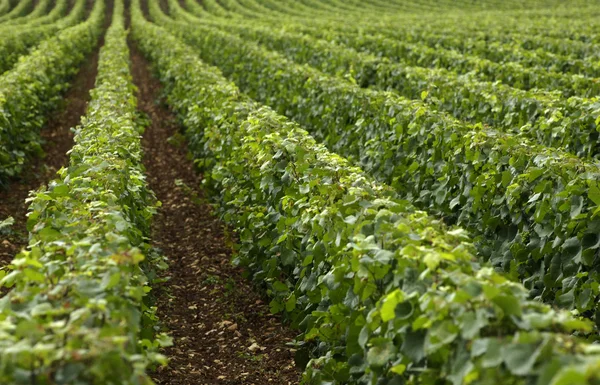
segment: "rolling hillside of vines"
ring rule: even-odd
[[[600,385],[600,1],[591,0],[0,0],[0,384],[37,385],[266,384],[364,385]]]

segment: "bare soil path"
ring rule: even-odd
[[[153,376],[157,384],[198,385],[208,384],[283,385],[299,383],[300,372],[295,368],[292,349],[287,345],[297,333],[282,325],[279,318],[270,314],[268,305],[243,276],[241,270],[230,264],[231,253],[223,225],[213,214],[200,187],[201,177],[194,169],[192,161],[188,159],[185,144],[171,139],[178,131],[176,120],[166,107],[157,103],[160,93],[160,83],[152,77],[146,61],[136,49],[132,46],[132,69],[134,81],[139,90],[138,101],[140,110],[149,116],[151,123],[144,134],[143,143],[149,185],[163,204],[153,221],[152,242],[169,258],[168,281],[156,288],[158,315],[174,340],[174,346],[164,351],[171,361],[168,367],[159,369]]]

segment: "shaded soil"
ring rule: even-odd
[[[81,116],[85,114],[88,101],[90,97],[89,92],[93,87],[97,71],[98,57],[98,49],[85,62],[76,76],[73,80],[69,89],[63,97],[63,106],[55,113],[51,115],[41,134],[45,142],[43,147],[45,155],[42,159],[38,158],[33,160],[20,176],[20,179],[12,181],[5,190],[0,190],[0,221],[10,216],[14,218],[15,222],[11,229],[9,234],[0,234],[0,266],[7,264],[27,243],[26,216],[28,205],[25,201],[31,190],[36,190],[54,177],[57,171],[68,163],[67,151],[71,149],[73,144],[73,135],[69,128],[77,126],[80,122]]]
[[[163,204],[153,221],[152,238],[154,246],[160,248],[169,259],[168,280],[156,289],[158,315],[166,329],[174,340],[174,346],[163,351],[170,359],[170,366],[156,370],[153,376],[157,384],[189,385],[216,384],[295,384],[299,382],[300,372],[295,368],[292,349],[288,345],[297,334],[282,325],[279,318],[270,314],[268,305],[243,276],[243,271],[230,265],[231,250],[225,228],[213,214],[200,188],[201,176],[195,172],[192,161],[188,160],[186,147],[179,135],[176,120],[167,108],[157,103],[160,93],[160,84],[151,76],[146,60],[132,46],[132,69],[134,81],[139,89],[138,101],[140,109],[150,117],[151,123],[144,134],[143,143],[149,185]]]

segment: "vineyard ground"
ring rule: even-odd
[[[132,45],[132,74],[139,91],[138,98],[139,107],[152,121],[142,137],[149,185],[163,204],[153,222],[152,243],[169,257],[169,268],[166,274],[170,279],[157,289],[158,316],[174,339],[174,345],[165,352],[171,361],[169,367],[157,371],[154,376],[157,384],[268,384],[285,385],[298,383],[300,372],[294,365],[293,351],[289,345],[296,333],[281,324],[279,317],[271,315],[266,299],[257,294],[241,270],[230,265],[231,250],[223,224],[214,216],[201,188],[201,176],[195,172],[192,161],[188,159],[185,145],[176,139],[178,130],[175,119],[165,106],[159,103],[160,83],[150,75],[148,63]]]

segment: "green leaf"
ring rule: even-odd
[[[377,367],[382,367],[390,362],[394,358],[395,352],[395,348],[393,343],[389,341],[381,342],[378,341],[377,345],[370,348],[367,353],[367,361],[370,366]]]
[[[460,322],[459,327],[460,325],[461,335],[466,339],[472,339],[477,336],[480,330],[488,324],[484,317],[479,317],[479,312],[466,312],[459,318]]]
[[[275,290],[281,292],[285,292],[289,290],[288,286],[284,283],[280,281],[275,281],[273,284],[274,291]]]
[[[54,187],[51,192],[53,197],[60,197],[67,196],[69,192],[69,188],[67,185],[63,184],[59,184]]]
[[[595,205],[600,206],[600,188],[595,184],[593,184],[593,185],[589,187],[588,194],[588,198],[593,201]]]
[[[408,172],[411,173],[416,171],[419,167],[419,163],[415,161],[416,162],[411,163],[411,164],[408,169]]]
[[[104,276],[102,283],[102,285],[105,290],[109,290],[116,286],[119,282],[121,278],[121,272],[115,272],[111,274],[108,271]]]
[[[60,232],[50,227],[44,227],[44,228],[40,230],[37,234],[42,241],[45,242],[51,242],[56,240],[61,236]]]
[[[420,362],[425,356],[425,348],[426,332],[422,330],[412,332],[414,331],[408,331],[405,335],[405,337],[401,347],[401,352],[412,360],[416,363]]]
[[[502,172],[502,186],[504,187],[508,187],[511,183],[513,177],[511,172],[507,170]]]
[[[521,316],[522,312],[521,305],[519,301],[516,297],[508,295],[499,295],[491,300],[502,309],[506,315],[510,316],[514,315],[515,316]]]
[[[280,257],[283,264],[283,265],[287,266],[291,266],[295,264],[296,258],[296,254],[294,250],[286,249],[282,249],[281,252]]]
[[[0,280],[0,287],[10,287],[14,284],[17,279],[21,274],[21,271],[11,271],[11,272],[7,274],[4,270],[1,271],[4,273],[3,276]]]
[[[286,233],[283,233],[278,239],[276,243],[277,244],[279,244],[283,242],[287,239],[288,235],[287,231]]]
[[[278,301],[275,299],[273,299],[270,303],[270,311],[272,314],[276,314],[279,313],[284,310],[285,306],[279,301]]]
[[[391,367],[390,370],[391,371],[396,374],[398,375],[402,375],[405,371],[406,369],[406,365],[402,364],[398,364]]]
[[[551,385],[589,385],[588,381],[585,374],[577,367],[566,367],[559,371],[559,372],[552,380]]]
[[[542,168],[530,168],[527,177],[529,182],[532,182],[540,176],[544,174],[545,170]]]
[[[395,313],[396,317],[403,320],[408,319],[413,315],[414,309],[413,304],[409,301],[405,301],[400,303],[396,306]]]
[[[296,297],[293,293],[286,302],[285,307],[286,305],[286,311],[289,312],[293,311],[295,309],[296,305]]]
[[[581,257],[582,248],[581,241],[577,237],[573,237],[566,240],[562,246],[562,250],[563,254],[562,257],[564,261],[574,260],[579,261]]]
[[[502,345],[488,338],[489,343],[487,344],[487,348],[481,359],[481,364],[483,368],[491,368],[498,367],[502,363],[503,359],[502,349]]]
[[[533,344],[512,344],[504,348],[503,357],[504,361],[508,369],[514,374],[520,376],[525,376],[531,374],[537,359],[541,352],[542,348],[545,344],[541,344],[539,347]]]
[[[452,383],[454,385],[462,385],[469,382],[464,380],[472,370],[473,370],[474,366],[470,359],[469,355],[464,349],[454,361],[451,372],[452,374],[447,377]]]
[[[584,199],[580,196],[572,196],[571,199],[571,207],[570,214],[571,218],[574,218],[580,214],[583,207],[584,201]]]
[[[385,299],[381,308],[381,317],[384,322],[387,322],[395,318],[395,310],[397,305],[404,300],[404,293],[400,289],[396,289],[391,293],[387,295]]]
[[[310,191],[310,185],[308,184],[304,184],[299,186],[299,192],[302,194],[308,194]]]
[[[444,321],[439,323],[430,328],[427,337],[427,344],[426,349],[428,353],[433,353],[437,351],[442,347],[449,344],[457,338],[459,329],[453,322],[449,320]]]
[[[367,325],[365,325],[361,330],[358,337],[358,343],[361,348],[365,349],[367,343],[369,338],[369,329]]]
[[[23,271],[26,278],[30,280],[30,281],[37,282],[44,282],[45,280],[45,275],[38,271],[33,269],[28,268]]]
[[[11,227],[15,222],[14,218],[10,216],[0,222],[0,232],[1,232]]]

